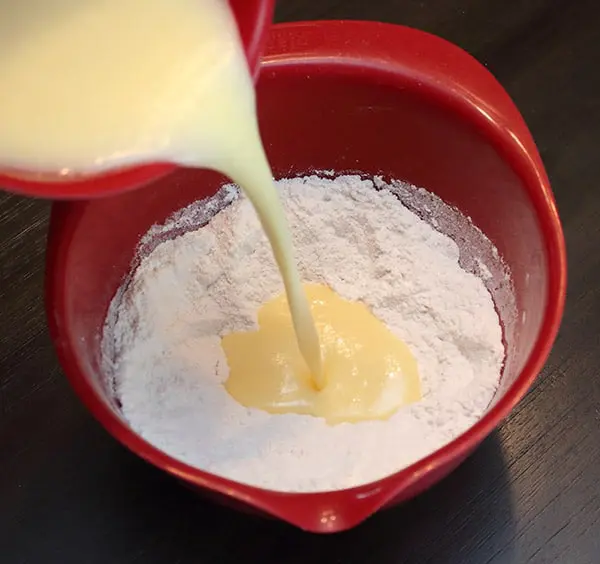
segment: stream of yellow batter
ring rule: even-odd
[[[291,236],[259,135],[254,91],[235,21],[226,0],[0,0],[0,87],[3,93],[0,108],[0,167],[30,176],[65,177],[99,173],[110,169],[153,162],[168,162],[220,171],[240,185],[254,205],[273,250],[288,297],[266,304],[259,313],[261,330],[256,334],[226,336],[223,341],[232,372],[226,388],[238,401],[276,412],[288,411],[320,415],[332,421],[385,417],[400,405],[418,398],[417,366],[407,348],[361,305],[345,302],[326,289],[309,287],[312,313],[295,264]]]

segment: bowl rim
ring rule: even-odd
[[[344,498],[371,497],[369,511],[358,512],[333,531],[353,526],[421,480],[467,456],[503,420],[530,388],[545,363],[557,334],[564,309],[567,275],[565,242],[558,214],[547,176],[536,148],[525,124],[508,95],[484,67],[459,48],[434,35],[397,25],[359,21],[320,21],[277,24],[273,26],[262,68],[272,70],[285,66],[304,64],[320,64],[319,54],[326,58],[339,47],[339,41],[351,41],[358,56],[341,54],[332,64],[363,67],[370,64],[381,65],[381,57],[376,42],[370,44],[366,38],[387,39],[398,43],[408,38],[435,44],[438,48],[470,59],[502,93],[505,115],[496,115],[476,96],[471,96],[456,84],[438,84],[433,76],[415,73],[415,80],[429,82],[433,92],[437,88],[450,108],[474,123],[505,156],[522,179],[532,203],[544,239],[548,272],[547,301],[539,333],[521,372],[499,400],[475,424],[449,443],[420,460],[386,478],[344,490],[304,493],[275,491],[244,484],[211,474],[173,458],[144,440],[123,422],[107,405],[86,375],[86,370],[71,347],[61,322],[66,310],[66,291],[65,266],[73,233],[89,202],[57,202],[53,205],[47,244],[46,281],[46,308],[50,334],[64,372],[78,396],[106,430],[129,449],[145,460],[190,484],[217,492],[309,530],[322,530],[302,515],[308,505],[321,508],[345,506]],[[390,72],[407,72],[407,68],[398,63]]]

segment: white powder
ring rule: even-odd
[[[267,241],[249,201],[229,186],[210,200],[196,203],[175,215],[166,225],[153,228],[141,243],[139,265],[114,298],[107,319],[103,342],[105,366],[124,414],[134,430],[163,451],[203,470],[251,485],[286,491],[321,491],[351,487],[387,476],[433,452],[469,428],[489,406],[498,385],[504,356],[501,324],[483,280],[461,268],[457,243],[431,226],[457,213],[430,194],[398,182],[389,186],[379,179],[372,181],[350,176],[328,179],[314,176],[277,182],[293,234],[302,280],[327,284],[343,298],[363,301],[396,335],[409,345],[418,362],[424,396],[422,401],[401,409],[388,420],[329,426],[322,419],[296,415],[273,415],[239,405],[223,389],[229,371],[219,337],[228,332],[256,328],[256,310],[266,300],[284,290]],[[483,257],[497,255],[488,240],[466,219],[479,247],[473,272],[491,275]],[[420,192],[443,213],[432,214],[428,223],[404,206],[399,199],[414,201]],[[425,216],[432,210],[424,204]]]

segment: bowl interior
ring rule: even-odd
[[[259,88],[259,100],[261,128],[275,177],[293,176],[319,170],[352,171],[402,180],[427,189],[469,216],[494,244],[510,270],[516,301],[516,315],[505,306],[507,300],[494,297],[503,323],[508,350],[501,391],[506,390],[521,371],[539,332],[546,304],[547,268],[544,240],[532,205],[521,180],[503,157],[475,128],[450,111],[408,90],[400,91],[393,85],[373,84],[353,75],[327,73],[313,76],[310,81],[290,70],[278,69],[263,75]],[[163,222],[170,214],[196,200],[213,194],[227,179],[210,171],[182,169],[141,190],[97,201],[77,204],[78,221],[73,223],[64,262],[65,302],[63,325],[68,339],[100,391],[104,394],[99,366],[101,330],[109,303],[130,267],[140,238],[153,224]]]
[[[507,289],[490,286],[504,327],[507,355],[497,402],[518,378],[537,340],[547,308],[549,269],[547,242],[525,173],[514,163],[504,146],[474,118],[467,118],[442,89],[427,88],[409,73],[388,73],[374,67],[370,73],[352,63],[303,60],[298,64],[274,60],[265,63],[258,86],[259,119],[264,142],[276,177],[304,174],[316,170],[353,171],[403,180],[432,192],[470,217],[497,248],[511,274],[515,302],[512,306],[498,293]],[[139,240],[153,224],[164,222],[169,215],[194,201],[213,194],[226,180],[213,172],[198,170],[179,170],[142,189],[101,200],[55,204],[49,243],[49,295],[48,314],[64,368],[78,391],[90,386],[100,409],[112,414],[108,427],[127,427],[115,401],[109,392],[100,369],[101,332],[109,303],[131,266]]]

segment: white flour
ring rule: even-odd
[[[134,430],[163,451],[201,469],[252,485],[286,491],[317,491],[347,488],[387,476],[433,452],[469,428],[489,406],[498,384],[504,356],[501,325],[483,280],[459,267],[459,248],[448,236],[441,234],[399,202],[397,195],[417,194],[416,189],[397,183],[392,187],[355,176],[326,179],[315,176],[278,182],[294,238],[302,280],[327,284],[344,298],[363,301],[412,351],[418,361],[424,395],[423,401],[401,409],[390,420],[328,426],[322,419],[296,415],[272,415],[237,404],[222,387],[228,371],[219,336],[227,332],[256,328],[256,309],[266,300],[284,290],[266,239],[249,201],[230,186],[209,201],[199,202],[176,214],[166,225],[153,228],[140,244],[141,263],[111,303],[103,340],[105,366],[125,416]],[[481,257],[494,255],[492,244],[468,222],[481,247]],[[474,257],[475,270],[485,277],[491,273],[480,257]],[[451,209],[437,201],[442,211]],[[208,226],[198,228],[214,215]]]

